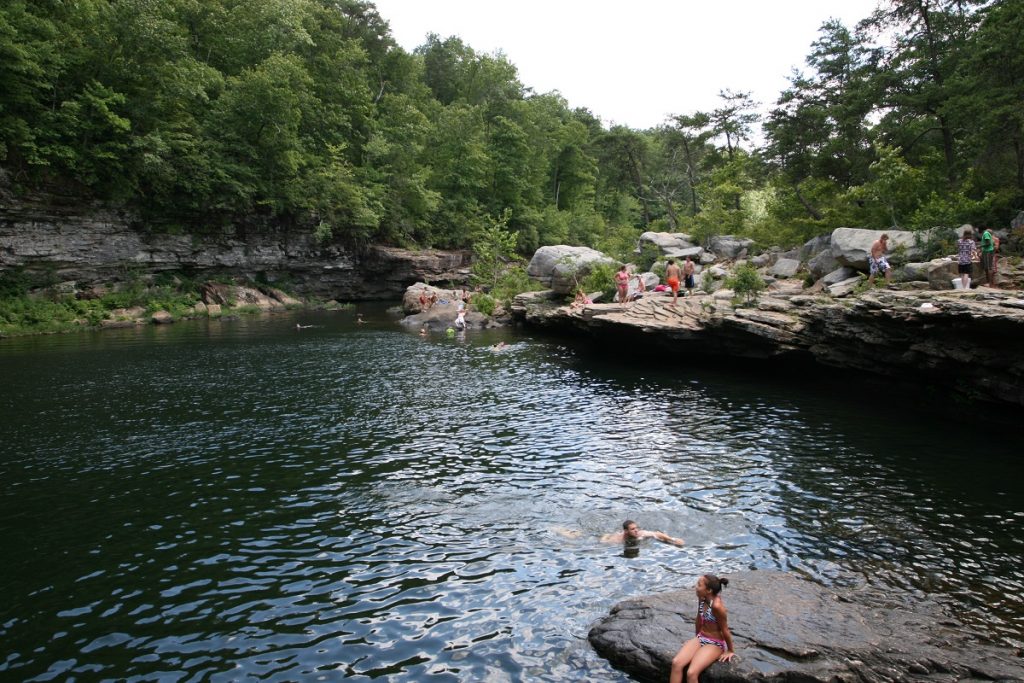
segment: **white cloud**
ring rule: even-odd
[[[801,68],[822,23],[836,17],[850,27],[873,11],[878,0],[717,0],[708,3],[689,0],[636,0],[632,3],[599,0],[520,0],[511,3],[482,0],[376,0],[379,13],[390,23],[394,38],[408,51],[423,43],[428,32],[445,38],[454,34],[478,52],[503,51],[519,71],[521,81],[536,92],[560,91],[572,107],[586,107],[608,124],[613,122],[644,129],[662,123],[668,115],[717,108],[719,90],[749,91],[766,107],[776,100],[794,66]]]

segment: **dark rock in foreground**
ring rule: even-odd
[[[971,632],[928,602],[898,603],[899,598],[873,589],[827,589],[793,575],[768,570],[729,574],[730,584],[723,592],[737,654],[730,664],[716,663],[702,674],[703,683],[718,681],[797,682],[806,683],[1004,681],[1024,681],[1024,664],[1013,652],[980,643]],[[590,630],[589,641],[598,653],[620,669],[640,680],[667,681],[671,660],[683,641],[693,636],[696,598],[692,589],[622,601]]]

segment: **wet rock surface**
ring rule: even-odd
[[[1024,681],[1024,662],[1012,651],[986,644],[922,595],[907,594],[895,596],[870,588],[826,588],[791,574],[771,571],[751,571],[728,575],[731,584],[722,592],[737,653],[732,662],[714,664],[700,676],[704,683],[731,681],[833,683],[996,681]],[[693,588],[674,592],[628,599],[618,604],[591,628],[588,638],[597,653],[640,681],[667,681],[672,658],[685,640],[693,637],[696,600]]]

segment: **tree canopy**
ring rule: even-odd
[[[764,243],[792,244],[839,226],[922,228],[964,222],[1003,224],[1024,205],[1024,58],[1016,39],[1024,32],[1024,5],[1010,0],[890,0],[854,28],[829,20],[763,122],[763,142],[757,144],[758,104],[723,84],[720,108],[676,113],[655,129],[605,128],[595,113],[570,107],[558,93],[535,93],[520,82],[516,68],[502,53],[480,54],[457,38],[432,35],[411,54],[398,46],[372,3],[353,0],[5,0],[0,9],[0,164],[16,191],[58,181],[137,210],[152,226],[216,227],[254,213],[309,227],[321,239],[451,248],[469,247],[499,219],[522,254],[553,242],[589,245],[619,256],[630,252],[641,230],[687,231],[701,238],[724,233],[746,234]]]

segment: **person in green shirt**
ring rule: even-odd
[[[996,260],[996,241],[990,229],[985,227],[981,239],[981,260],[982,268],[985,274],[988,287],[995,288]]]

